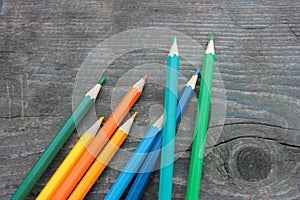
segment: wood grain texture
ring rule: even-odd
[[[1,145],[0,158],[0,199],[8,199],[14,192],[72,110],[72,93],[77,74],[83,61],[95,47],[106,39],[127,30],[145,27],[157,27],[173,29],[191,37],[204,48],[210,34],[214,34],[217,58],[216,65],[222,77],[214,80],[212,109],[221,106],[226,106],[226,116],[225,123],[210,124],[209,134],[213,135],[222,129],[221,134],[214,143],[208,144],[204,167],[200,199],[300,199],[300,194],[300,47],[300,2],[295,0],[279,1],[236,1],[156,1],[147,2],[128,0],[105,1],[77,0],[34,1],[30,0],[1,0],[0,27],[0,140]],[[114,97],[120,98],[122,91],[116,96],[116,87],[122,85],[122,76],[139,66],[149,63],[165,65],[166,51],[159,49],[138,49],[124,54],[116,59],[104,72],[108,79],[95,106],[96,115],[108,117],[114,105]],[[133,109],[140,112],[136,122],[136,127],[148,127],[162,111],[164,86],[154,81],[164,80],[165,72],[148,69],[153,81],[147,84],[141,98]],[[178,150],[181,156],[175,163],[173,199],[184,199],[187,181],[191,146],[187,149]],[[86,199],[103,199],[120,172],[113,168],[122,168],[112,164],[102,175],[88,195]],[[74,133],[29,195],[28,199],[35,198],[78,138]],[[133,152],[144,133],[135,128],[122,147],[124,151]],[[157,197],[159,178],[159,174],[157,170],[153,175],[142,199],[153,199]],[[181,85],[193,73],[194,67],[184,57],[181,61],[180,81]],[[222,91],[221,82],[226,89],[226,100],[218,99],[218,94]],[[191,136],[193,129],[192,124],[189,129],[182,128],[181,133]],[[131,73],[133,80],[138,79],[140,74]],[[84,124],[87,128],[93,122],[86,120]],[[117,156],[114,162],[121,166]],[[248,174],[244,172],[248,170],[254,170]],[[198,95],[199,85],[195,91]]]

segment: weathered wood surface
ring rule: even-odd
[[[91,51],[100,43],[114,35],[130,29],[146,27],[157,27],[173,29],[192,38],[204,47],[210,34],[214,33],[217,58],[217,66],[222,78],[214,80],[214,93],[218,94],[223,88],[216,85],[224,83],[227,99],[223,101],[215,98],[212,107],[226,107],[226,116],[225,123],[210,124],[209,134],[222,130],[220,137],[206,148],[208,153],[205,159],[200,199],[300,199],[300,93],[300,5],[299,1],[221,1],[156,1],[146,2],[125,0],[113,1],[67,0],[45,1],[2,0],[0,19],[0,115],[1,152],[0,175],[0,199],[8,199],[14,192],[72,110],[72,94],[76,76],[81,64]],[[166,51],[155,49],[139,49],[124,54],[116,59],[104,72],[109,77],[95,107],[97,115],[108,117],[115,101],[116,86],[122,83],[121,76],[138,66],[149,63],[165,64]],[[163,85],[155,84],[154,74],[163,80],[164,73],[149,69],[151,83],[147,84],[144,93],[133,110],[141,111],[135,125],[142,127],[148,126],[162,110],[164,91]],[[181,151],[181,157],[175,161],[173,199],[184,199],[187,181],[190,152],[190,148]],[[34,199],[79,137],[74,133],[27,198]],[[88,195],[86,199],[103,199],[120,172],[111,167],[106,170]],[[158,190],[159,173],[155,171],[142,199],[156,199]],[[138,137],[129,136],[121,149],[132,151],[138,144],[143,133],[133,130]],[[195,68],[182,58],[181,77],[187,79]],[[191,125],[181,130],[183,134],[191,135],[193,127]],[[138,80],[139,74],[132,73],[132,80]],[[203,50],[199,55],[199,63],[202,57]],[[87,125],[93,123],[88,120]]]

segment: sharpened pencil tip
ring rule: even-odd
[[[143,78],[139,79],[140,80],[136,82],[132,87],[136,88],[140,93],[143,89],[146,82],[146,80],[148,76],[149,75],[145,75]]]
[[[157,127],[159,131],[162,129],[164,121],[164,114],[162,114],[157,121],[153,123],[153,126]]]
[[[103,115],[102,118],[101,116],[98,120],[98,122],[102,122],[104,119]]]
[[[206,52],[204,53],[209,54],[209,53],[215,55],[214,46],[214,42],[210,37],[210,39],[207,46],[206,51]]]
[[[177,42],[176,36],[175,35],[172,39],[172,44],[169,52],[169,56],[177,55],[178,56],[179,55],[178,51]]]
[[[214,40],[214,39],[213,35],[210,35],[210,40]]]
[[[98,84],[103,85],[104,81],[105,83],[106,77],[107,76],[104,76],[99,80]]]
[[[148,75],[146,75],[142,78],[145,82],[147,79]]]
[[[199,75],[200,71],[200,69],[197,69],[195,73],[193,74],[195,75]]]
[[[103,121],[104,117],[103,116],[99,118],[87,131],[84,132],[92,136],[93,137],[96,135]]]
[[[85,95],[86,96],[90,96],[91,99],[95,100],[97,97],[100,91],[102,86],[100,82],[104,82],[104,81],[106,77],[104,77],[95,85],[94,86],[94,87],[88,91]]]
[[[134,119],[138,113],[136,111],[124,124],[119,127],[120,131],[121,130],[126,134],[128,134],[133,124]]]
[[[195,89],[199,73],[200,73],[200,69],[197,69],[196,71],[190,79],[186,84],[186,86],[190,86],[193,90]]]
[[[175,35],[172,39],[172,45],[170,46],[172,46],[176,43],[177,43],[176,37]]]
[[[139,112],[136,112],[129,118],[134,119],[135,119],[138,113]]]

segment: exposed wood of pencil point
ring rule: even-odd
[[[172,40],[172,45],[169,52],[169,56],[171,56],[171,57],[175,55],[177,55],[178,57],[179,53],[178,54],[177,40],[175,36],[174,36]]]
[[[122,126],[120,126],[119,130],[123,131],[125,134],[128,134],[131,128],[132,124],[138,113],[139,112],[135,112]]]
[[[214,68],[215,54],[214,50],[213,37],[211,36],[209,41],[203,58],[202,69],[202,77],[200,83],[200,90],[198,98],[198,107],[196,116],[196,120],[194,132],[194,137],[191,154],[187,188],[186,197],[187,200],[199,200],[199,195],[201,182],[203,162],[204,162],[204,155],[208,122],[211,97],[211,91],[213,79]]]
[[[94,138],[100,127],[104,118],[105,117],[100,117],[89,129],[82,134],[78,141],[73,147],[72,149],[61,164],[48,182],[40,193],[36,199],[37,200],[51,200],[53,195],[58,187],[62,183],[64,179],[71,170],[84,151],[86,147],[87,144]]]
[[[90,109],[94,103],[101,89],[102,85],[96,84],[92,89],[87,92],[73,111],[73,112],[65,122],[64,124],[57,133],[45,150],[39,159],[30,171],[26,176],[20,185],[11,198],[13,200],[22,200],[26,198],[26,197],[45,171],[64,144],[74,131],[76,127],[81,121]]]
[[[126,138],[132,126],[134,120],[138,113],[136,112],[114,133],[112,137],[105,146],[104,148],[90,167],[71,194],[68,199],[71,200],[82,200],[96,181],[106,167]]]
[[[213,40],[213,36],[211,35],[209,42],[207,46],[206,51],[205,53],[209,54],[210,53],[214,55],[215,55],[214,44]]]
[[[54,195],[53,199],[57,198],[58,199],[66,199],[70,194],[76,186],[85,173],[96,158],[115,131],[128,113],[129,111],[141,95],[143,88],[145,84],[146,76],[145,77],[136,82],[133,86],[131,86],[111,115],[103,126],[98,132],[95,138],[89,144],[86,151],[83,154],[71,171],[57,190]]]

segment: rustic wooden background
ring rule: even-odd
[[[89,53],[100,43],[110,37],[127,30],[145,27],[156,27],[173,29],[192,38],[205,48],[209,34],[214,33],[217,58],[216,65],[222,77],[226,93],[226,100],[221,103],[226,106],[226,116],[225,123],[210,125],[210,132],[221,128],[222,132],[213,145],[206,148],[209,152],[205,159],[200,199],[300,199],[300,22],[300,2],[295,0],[279,1],[268,0],[220,1],[147,1],[117,0],[113,1],[71,0],[36,1],[30,0],[1,0],[0,27],[0,132],[1,136],[0,167],[0,199],[8,199],[14,192],[72,110],[72,92],[77,73],[82,63]],[[123,74],[136,66],[151,63],[165,64],[166,51],[154,49],[145,49],[129,52],[119,57],[103,72],[109,77],[95,106],[96,114],[108,117],[111,111],[112,91]],[[147,127],[151,121],[148,114],[152,104],[163,104],[164,86],[156,88],[155,84],[146,84],[145,91],[133,109],[141,112],[135,124]],[[175,163],[173,199],[184,199],[187,181],[189,160],[191,149],[190,146]],[[79,137],[74,133],[29,195],[28,199],[34,199]],[[120,172],[109,166],[88,194],[87,199],[103,199]],[[160,173],[156,171],[153,175],[142,199],[156,199]],[[141,138],[129,136],[122,148],[133,151]],[[182,75],[188,79],[195,69],[183,60]],[[199,60],[203,57],[199,52]]]

